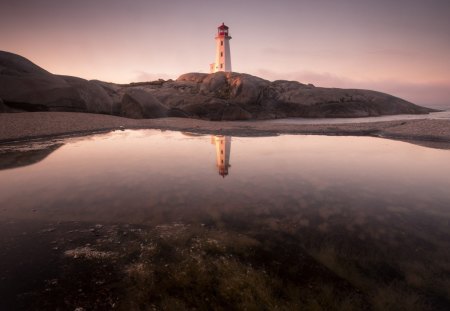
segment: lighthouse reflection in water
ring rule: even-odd
[[[231,167],[230,162],[231,137],[232,136],[213,135],[211,138],[211,144],[215,145],[216,153],[216,166],[219,174],[223,177],[227,176],[229,172],[229,168]]]
[[[353,305],[355,310],[375,309],[386,310],[395,305],[404,310],[426,310],[428,301],[441,303],[434,310],[448,310],[450,246],[449,222],[450,218],[450,150],[427,147],[416,144],[370,137],[290,135],[250,137],[233,136],[233,172],[230,174],[231,136],[152,130],[126,130],[88,136],[37,141],[0,146],[0,310],[35,310],[36,306],[51,310],[75,308],[109,309],[133,310],[152,305],[155,309],[186,308],[196,306],[200,309],[266,309],[307,310],[316,308],[341,310]],[[98,305],[104,299],[108,305]]]

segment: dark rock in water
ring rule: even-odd
[[[160,101],[148,92],[141,89],[130,89],[123,95],[121,104],[120,109],[120,115],[122,116],[139,119],[140,118],[159,118],[168,116],[168,108],[163,105]]]
[[[62,143],[58,143],[54,144],[45,144],[28,147],[23,150],[19,149],[15,150],[7,150],[0,152],[1,157],[2,161],[0,163],[0,170],[15,168],[29,165],[34,164],[43,160],[54,151],[63,145]]]
[[[133,118],[185,117],[215,120],[240,120],[297,117],[363,117],[402,114],[421,114],[436,111],[428,108],[418,106],[396,97],[375,91],[351,89],[323,88],[294,81],[279,80],[272,82],[248,74],[219,72],[214,74],[190,73],[182,75],[175,81],[166,81],[162,80],[122,85],[93,80],[89,81],[80,78],[54,75],[37,66],[28,60],[18,55],[0,51],[0,97],[3,101],[0,105],[0,112],[29,111],[75,111],[118,115]]]

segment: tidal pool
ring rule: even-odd
[[[450,150],[433,149],[408,143],[376,138],[291,135],[268,137],[242,137],[216,136],[153,130],[128,131],[0,146],[0,310],[74,310],[78,308],[98,310],[246,309],[255,310],[449,310],[450,304]]]

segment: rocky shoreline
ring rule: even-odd
[[[134,119],[96,114],[60,112],[26,112],[24,113],[14,113],[0,114],[0,143],[4,143],[62,136],[73,136],[91,134],[97,132],[106,132],[114,130],[131,129],[152,129],[169,130],[208,134],[240,136],[260,136],[286,134],[333,135],[381,137],[400,140],[413,141],[419,144],[432,144],[436,147],[448,149],[450,145],[450,120],[426,120],[428,119],[345,124],[282,124],[263,121],[226,121],[218,122],[184,118]]]
[[[435,110],[419,106],[394,96],[370,90],[329,88],[318,87],[311,84],[283,80],[271,81],[247,74],[232,72],[218,72],[213,74],[191,73],[182,75],[176,80],[162,80],[125,84],[108,83],[96,80],[87,80],[75,77],[52,74],[23,57],[12,53],[0,51],[0,112],[47,111],[72,112],[83,112],[112,115],[138,119],[178,117],[218,121],[253,120],[263,120],[283,118],[310,117],[308,118],[364,117],[403,114],[426,114]]]
[[[0,143],[68,135],[80,135],[120,129],[155,129],[243,136],[288,134],[345,135],[360,135],[446,144],[450,144],[450,120],[408,120],[380,122],[341,124],[286,124],[263,121],[273,119],[302,117],[317,118],[342,118],[378,116],[404,114],[426,114],[436,110],[419,106],[388,94],[367,90],[324,88],[292,81],[279,80],[271,82],[248,74],[219,72],[214,74],[192,73],[182,75],[176,80],[117,84],[52,74],[23,57],[9,52],[0,51]]]

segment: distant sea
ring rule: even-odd
[[[434,109],[443,110],[450,110],[450,101],[449,103],[443,104],[428,105],[424,104],[418,104],[418,105]]]
[[[406,120],[425,119],[441,119],[450,120],[450,106],[447,110],[440,112],[435,112],[428,114],[404,115],[393,115],[374,117],[348,118],[291,118],[270,120],[266,121],[270,123],[293,124],[338,124],[361,123],[371,122],[388,121]],[[443,107],[439,109],[444,110]]]

